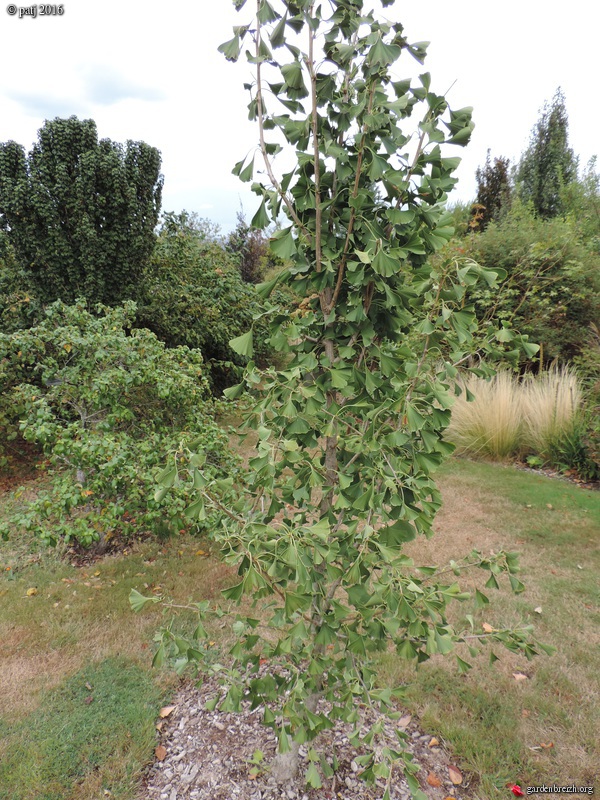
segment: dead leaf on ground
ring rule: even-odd
[[[196,556],[204,556],[208,555],[207,551],[201,549],[197,551],[196,552]]]
[[[534,613],[540,614],[541,616],[542,612],[542,608],[543,607],[539,606],[534,609]]]
[[[494,629],[491,625],[487,623],[483,623],[482,627],[485,633],[490,633],[494,631]]]
[[[514,679],[518,682],[524,681],[528,679],[528,676],[522,673],[518,672],[514,673],[512,673]]]
[[[550,749],[554,747],[554,746],[553,742],[543,743],[545,742],[540,742],[540,744],[541,748],[546,749]]]
[[[449,775],[451,780],[454,785],[461,785],[463,778],[462,774],[459,769],[451,765],[448,768]]]
[[[26,594],[27,598],[38,594],[38,592],[37,588],[33,587],[27,589]]]
[[[401,717],[398,721],[398,726],[401,728],[406,728],[410,723],[413,717],[409,714]]]
[[[93,702],[94,698],[94,697],[90,695],[91,696],[86,697],[84,701],[86,705],[90,705]]]
[[[85,687],[86,688],[91,692],[92,691],[92,687],[89,682],[86,682]]]
[[[437,738],[433,737],[430,741],[428,745],[429,748],[433,748],[434,747],[439,746],[439,741]]]
[[[160,718],[165,718],[167,717],[175,710],[176,706],[174,705],[169,705],[171,706],[166,706],[160,709],[159,714]]]
[[[441,779],[436,775],[432,772],[430,772],[427,778],[427,782],[430,786],[435,787],[440,787],[442,783]]]
[[[162,745],[160,745],[155,748],[155,756],[158,761],[164,761],[167,755],[167,751],[165,747]]]
[[[529,710],[525,709],[523,709],[521,713],[522,717],[526,717],[525,718],[529,717],[531,712]]]

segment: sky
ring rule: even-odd
[[[5,4],[0,9],[0,142],[15,140],[29,150],[45,120],[72,115],[96,121],[99,137],[121,142],[142,140],[161,150],[164,179],[162,210],[194,212],[220,225],[224,234],[233,228],[240,209],[250,220],[259,201],[230,171],[235,163],[255,150],[259,132],[247,118],[248,95],[242,84],[252,80],[251,66],[242,59],[237,65],[226,61],[216,48],[231,36],[231,26],[246,23],[253,2],[237,14],[230,0],[102,0],[65,0],[62,15],[41,15],[42,5],[35,6],[36,17],[23,11],[32,7],[15,4],[16,14],[10,15]],[[432,74],[432,90],[445,95],[451,107],[473,106],[476,126],[470,145],[447,153],[464,158],[457,173],[460,180],[449,201],[470,202],[476,195],[475,170],[485,162],[487,150],[518,162],[545,101],[550,101],[559,85],[565,94],[571,145],[583,165],[600,150],[597,82],[600,75],[598,51],[599,4],[585,0],[527,0],[478,3],[442,0],[398,0],[384,11],[388,19],[402,22],[408,41],[431,41],[425,66],[420,68],[408,55],[397,64],[397,77],[407,77],[426,70]]]

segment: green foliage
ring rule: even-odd
[[[0,330],[8,332],[28,327],[41,317],[42,312],[39,301],[29,292],[25,289],[27,282],[26,277],[18,266],[13,249],[6,233],[0,231]]]
[[[484,167],[476,169],[476,177],[478,190],[476,202],[479,207],[475,219],[477,226],[471,226],[477,230],[484,230],[492,220],[498,220],[502,213],[506,212],[510,206],[511,200],[511,190],[509,172],[509,159],[502,157],[495,157],[492,166],[490,149],[488,149]]]
[[[118,308],[98,307],[99,317],[87,311],[83,300],[70,307],[59,301],[47,308],[44,321],[28,330],[0,335],[0,425],[9,430],[17,425],[25,439],[39,444],[50,461],[52,486],[16,513],[10,523],[34,531],[47,543],[75,539],[87,546],[97,541],[103,547],[116,535],[188,527],[189,522],[181,515],[186,503],[182,494],[172,493],[165,504],[159,496],[148,503],[147,497],[158,470],[171,450],[177,451],[182,441],[199,440],[206,445],[210,472],[233,467],[226,450],[226,436],[212,420],[205,369],[200,352],[181,347],[168,350],[150,331],[132,328],[136,307],[131,301]],[[4,524],[1,532],[7,536],[11,525]]]
[[[517,169],[517,178],[519,193],[523,201],[531,203],[537,215],[543,218],[551,218],[561,215],[564,210],[562,197],[563,189],[577,179],[577,160],[572,150],[568,145],[568,119],[565,103],[565,98],[560,87],[556,92],[550,105],[546,103],[538,120],[532,131],[529,147],[523,155]]]
[[[113,305],[136,295],[142,273],[154,246],[154,231],[158,218],[162,188],[160,151],[142,142],[127,141],[125,147],[106,138],[99,141],[94,120],[80,120],[74,117],[46,121],[38,133],[38,141],[27,156],[22,146],[13,141],[0,144],[0,228],[6,231],[19,264],[27,278],[28,286],[44,304],[59,299],[70,304],[82,296],[93,302],[102,302]]]
[[[277,277],[304,298],[296,311],[273,309],[270,341],[284,360],[284,367],[261,372],[250,362],[245,384],[256,396],[245,425],[257,430],[258,442],[248,481],[232,505],[226,499],[232,484],[212,481],[196,463],[203,453],[189,449],[187,470],[177,469],[181,478],[197,487],[190,495],[188,514],[221,509],[223,525],[213,532],[227,562],[238,567],[239,581],[222,594],[235,606],[248,594],[258,606],[254,616],[237,614],[231,668],[213,666],[229,687],[221,709],[238,710],[245,686],[255,707],[273,701],[277,709],[263,720],[278,733],[280,754],[272,768],[283,781],[294,766],[299,744],[312,740],[337,717],[357,725],[353,740],[366,746],[362,777],[391,779],[390,762],[400,761],[415,797],[422,798],[399,732],[397,749],[376,749],[378,727],[359,733],[357,705],[367,701],[390,713],[397,692],[376,689],[373,657],[393,646],[399,657],[420,662],[452,651],[456,642],[468,641],[476,654],[478,644],[491,640],[530,657],[537,651],[526,628],[481,632],[470,619],[464,628],[453,628],[446,607],[469,596],[454,579],[432,567],[416,567],[401,549],[418,535],[429,536],[441,498],[432,474],[453,448],[443,439],[458,379],[457,365],[481,349],[497,354],[526,343],[508,329],[479,331],[468,291],[481,284],[496,292],[498,273],[464,258],[426,262],[453,234],[444,205],[459,159],[446,156],[440,146],[467,144],[473,127],[470,108],[451,110],[444,97],[433,92],[428,72],[416,84],[391,77],[399,58],[407,54],[423,62],[426,45],[408,42],[401,27],[362,12],[362,2],[332,2],[333,15],[305,0],[259,1],[256,18],[234,30],[234,38],[219,48],[232,61],[244,48],[255,71],[249,115],[258,122],[261,152],[269,181],[252,183],[262,202],[252,224],[264,228],[284,212],[289,222],[271,237],[271,250],[292,265]],[[502,552],[488,558],[476,553],[447,569],[458,576],[464,566],[486,570],[491,588],[505,575],[514,591],[521,592],[516,555]],[[157,656],[161,661],[173,655],[179,667],[198,659],[207,670],[200,626],[193,642],[176,641],[167,630]],[[268,138],[275,128],[296,151],[297,164],[278,178],[272,160],[280,146]],[[255,336],[249,331],[230,342],[238,352],[252,359]],[[242,180],[253,180],[254,158],[233,168]],[[404,132],[412,115],[418,115],[417,136]],[[317,704],[319,696],[332,703],[327,714]],[[197,606],[201,618],[211,610],[209,604]],[[275,282],[266,282],[258,290],[266,295]],[[305,778],[314,787],[317,778],[314,769]],[[242,386],[227,390],[230,397],[242,392]],[[477,602],[487,603],[487,595],[478,591]]]
[[[483,233],[459,241],[454,246],[488,268],[502,268],[508,275],[499,292],[486,289],[477,295],[477,313],[480,320],[495,316],[501,321],[514,326],[542,346],[541,357],[546,365],[556,359],[564,363],[574,359],[590,339],[589,325],[597,320],[600,312],[599,253],[582,238],[573,218],[545,220],[536,217],[517,200],[503,220],[491,223]]]
[[[151,330],[170,347],[182,345],[200,349],[210,369],[210,380],[215,392],[234,383],[239,376],[236,368],[247,363],[247,359],[235,352],[229,345],[230,340],[245,331],[252,325],[253,317],[265,312],[265,304],[254,288],[243,281],[233,259],[220,244],[190,223],[190,216],[185,211],[180,214],[168,213],[164,215],[155,250],[145,278],[137,319],[138,324]],[[267,360],[269,353],[266,322],[259,320],[256,324],[256,357],[262,364]]]
[[[227,238],[225,245],[226,251],[232,254],[237,261],[242,279],[247,283],[258,284],[263,278],[265,273],[275,268],[282,268],[283,262],[269,251],[268,238],[261,230],[254,228],[246,222],[244,215],[240,211],[237,215],[237,223],[236,227]]]

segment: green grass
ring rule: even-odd
[[[11,726],[4,720],[0,724],[4,730],[3,755],[0,765],[0,800],[63,800],[70,797],[81,797],[91,789],[100,795],[107,790],[114,799],[131,797],[136,785],[137,770],[152,751],[155,735],[154,725],[164,694],[152,679],[147,670],[125,659],[111,658],[80,670],[44,696],[38,708]]]

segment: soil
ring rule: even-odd
[[[173,700],[173,710],[156,724],[161,733],[154,763],[148,768],[138,800],[381,800],[385,790],[385,781],[370,786],[359,777],[360,768],[355,759],[360,753],[349,741],[350,726],[340,722],[332,729],[322,733],[314,745],[329,759],[335,753],[339,766],[333,778],[325,778],[321,772],[323,788],[315,789],[307,786],[303,777],[308,764],[306,748],[300,748],[301,766],[298,778],[291,783],[278,785],[270,775],[268,765],[275,753],[277,744],[274,732],[261,723],[262,708],[251,710],[248,703],[240,714],[205,710],[206,702],[222,692],[214,681],[207,681],[200,688],[189,682],[184,683]],[[442,743],[421,729],[409,713],[397,720],[385,722],[384,743],[398,750],[398,741],[393,730],[399,728],[407,734],[405,746],[420,767],[418,778],[421,789],[429,800],[467,800],[473,796],[469,789],[469,781],[452,763]],[[393,776],[390,789],[391,800],[408,800],[412,795],[398,769]],[[370,725],[376,721],[378,713],[365,707],[360,709],[361,721]],[[252,760],[257,749],[265,756],[257,765]]]

